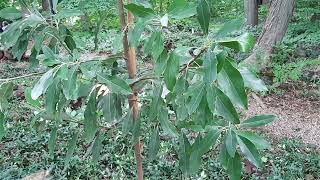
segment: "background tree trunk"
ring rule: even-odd
[[[42,7],[43,11],[51,11],[51,7],[50,0],[42,0]]]
[[[256,26],[257,24],[258,26],[258,0],[246,0],[244,1],[245,5],[244,3],[246,18],[246,25],[252,27]]]
[[[273,46],[278,43],[281,42],[286,32],[291,18],[293,13],[295,2],[294,0],[273,0],[270,6],[268,15],[262,33],[259,38],[256,44],[253,52],[251,56],[244,61],[247,63],[252,64],[256,63],[262,67],[257,67],[260,69],[264,68],[269,62],[270,56],[272,52]]]

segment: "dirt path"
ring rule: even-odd
[[[250,116],[260,114],[274,114],[278,117],[276,121],[270,125],[262,128],[262,130],[272,137],[276,139],[288,138],[301,139],[305,143],[314,145],[320,148],[320,99],[314,99],[306,98],[299,96],[292,92],[285,92],[282,96],[274,94],[260,99],[262,102],[256,99],[251,97],[249,101],[249,109],[245,116]]]

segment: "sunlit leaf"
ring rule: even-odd
[[[204,79],[205,83],[210,84],[214,82],[216,80],[217,76],[217,69],[218,61],[216,57],[216,54],[210,49],[209,48],[205,55],[203,63],[204,73]]]
[[[0,17],[4,19],[10,20],[14,20],[18,19],[22,17],[22,13],[14,7],[7,7],[0,10]]]
[[[239,136],[237,136],[237,140],[240,147],[241,151],[249,161],[255,165],[256,167],[260,168],[262,164],[262,162],[258,151],[254,144],[247,139]]]
[[[41,96],[53,82],[53,73],[57,70],[54,68],[52,69],[51,69],[44,74],[35,85],[32,90],[31,93],[31,98],[35,100],[39,98],[39,96]]]
[[[233,49],[237,51],[245,52],[249,52],[252,48],[255,42],[254,36],[253,35],[249,33],[246,33],[236,38],[233,38],[225,40],[218,41],[219,44],[226,47]]]
[[[134,16],[138,17],[142,17],[144,18],[148,17],[153,16],[155,15],[154,11],[150,8],[148,8],[142,5],[131,3],[130,4],[123,6],[127,9],[131,12],[132,12]]]
[[[168,14],[170,18],[179,19],[177,20],[182,19],[192,16],[193,16],[197,13],[196,9],[196,5],[192,3],[190,3],[185,0],[173,0],[168,9]]]
[[[248,128],[263,126],[268,124],[274,121],[276,117],[277,116],[271,115],[260,115],[258,116],[257,116],[250,118],[246,120],[241,123],[241,127]]]
[[[247,87],[253,90],[254,91],[259,92],[268,91],[268,89],[265,84],[261,79],[257,78],[255,74],[250,71],[247,67],[241,67],[240,66],[239,71],[241,74],[242,75],[245,87]]]
[[[24,94],[25,97],[27,102],[31,105],[35,107],[38,107],[38,109],[41,105],[39,101],[40,100],[33,100],[31,96],[31,87],[30,89],[29,87],[25,89]]]
[[[269,149],[271,148],[271,144],[263,138],[262,137],[258,135],[253,132],[249,131],[237,131],[237,135],[238,135],[247,139],[253,143],[258,149]]]

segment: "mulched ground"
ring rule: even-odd
[[[313,98],[307,97],[303,97],[294,90],[290,89],[285,91],[282,95],[272,94],[265,97],[261,97],[255,98],[251,95],[249,99],[249,109],[246,113],[247,117],[260,114],[274,114],[277,116],[277,120],[271,124],[260,129],[269,136],[277,140],[287,138],[300,139],[304,143],[314,145],[320,149],[320,97],[314,97]]]

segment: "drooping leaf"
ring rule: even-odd
[[[12,96],[13,92],[13,88],[14,84],[11,82],[6,83],[0,84],[0,111],[4,112],[3,111],[8,107],[8,98],[10,98]]]
[[[159,118],[161,126],[165,133],[173,137],[177,137],[178,135],[178,134],[176,127],[171,123],[173,122],[169,121],[168,113],[167,109],[163,108],[165,107],[160,107]]]
[[[139,135],[140,137],[141,129],[141,120],[139,117],[134,123],[132,131],[132,135],[131,139],[132,145],[135,145],[137,142]]]
[[[262,164],[262,162],[258,151],[254,144],[247,139],[240,136],[237,136],[237,140],[240,147],[240,149],[247,159],[257,167],[260,168]]]
[[[173,91],[174,87],[176,83],[176,79],[179,72],[179,57],[173,52],[171,52],[169,57],[165,71],[164,76],[164,80],[166,85],[168,89],[168,90]]]
[[[0,10],[0,17],[7,20],[13,20],[11,21],[18,19],[22,17],[22,13],[14,7],[7,7]]]
[[[216,110],[216,98],[217,100],[216,90],[214,86],[215,85],[207,85],[206,88],[206,95],[208,106],[211,112],[212,113],[214,114]]]
[[[98,126],[97,123],[97,104],[96,99],[97,93],[95,89],[91,94],[88,101],[86,108],[84,112],[84,133],[85,139],[87,143],[91,142],[94,138],[97,131]]]
[[[75,9],[70,9],[64,8],[60,10],[54,17],[54,19],[61,19],[73,17],[77,16],[81,16],[84,14],[80,11]]]
[[[168,57],[167,51],[165,50],[163,50],[161,54],[159,56],[154,65],[155,66],[154,71],[155,71],[155,75],[160,76],[162,75],[166,68]]]
[[[198,1],[197,10],[197,18],[204,33],[205,34],[207,35],[209,30],[210,14],[210,7],[207,1],[208,0],[200,0]]]
[[[168,9],[168,14],[170,18],[177,19],[183,19],[188,17],[193,16],[197,13],[196,9],[196,5],[192,3],[190,3],[185,0],[175,0],[174,2],[173,0],[171,4],[170,2],[170,5]]]
[[[241,75],[239,71],[235,68],[233,66],[230,62],[231,61],[225,61],[223,67],[221,71],[218,75],[218,82],[221,89],[230,99],[233,103],[234,104],[247,109],[248,107],[248,102],[243,80]]]
[[[205,84],[201,82],[198,87],[198,84],[197,87],[199,88],[197,88],[192,91],[191,98],[187,105],[188,113],[190,115],[196,111],[200,104],[202,99],[205,94]]]
[[[41,105],[39,101],[40,100],[33,100],[31,96],[31,87],[30,89],[29,87],[25,89],[24,94],[25,97],[27,102],[31,105],[35,107],[38,107],[38,109]]]
[[[241,159],[240,155],[236,152],[234,157],[229,157],[227,169],[227,173],[229,177],[230,180],[239,180],[241,179],[241,175],[242,167]]]
[[[91,154],[92,152],[92,162],[93,164],[97,164],[100,158],[100,154],[102,146],[102,134],[99,132],[94,141],[93,144]]]
[[[78,70],[79,66],[74,66],[69,70],[68,71],[68,76],[67,74],[68,80],[65,80],[62,82],[63,86],[62,85],[63,92],[67,100],[75,100],[77,95],[77,80]]]
[[[50,137],[48,142],[48,146],[49,154],[52,158],[54,154],[55,145],[56,143],[57,133],[57,128],[55,127],[51,130]]]
[[[76,49],[76,44],[73,38],[73,36],[70,30],[68,29],[66,29],[66,36],[64,41],[69,49],[72,51],[75,49]]]
[[[233,49],[237,51],[245,52],[249,52],[252,48],[255,40],[253,35],[249,33],[246,33],[236,38],[232,38],[232,39],[218,41],[219,44],[226,47]]]
[[[5,122],[5,116],[0,110],[0,141],[1,141],[5,134],[5,126],[4,128]]]
[[[241,123],[240,122],[238,114],[230,100],[221,90],[215,87],[216,97],[216,102],[215,100],[216,108],[216,112],[227,120],[237,124]]]
[[[227,170],[228,166],[228,162],[230,157],[232,157],[228,154],[227,150],[226,145],[225,143],[222,143],[220,147],[219,157],[218,155],[218,157],[221,164],[224,169]]]
[[[156,159],[159,149],[160,145],[160,141],[159,132],[158,128],[156,128],[154,129],[149,141],[148,147],[149,151],[149,155],[148,155],[150,160],[153,161],[155,159]]]
[[[231,129],[230,128],[227,134],[226,139],[225,145],[226,144],[227,151],[232,158],[236,157],[235,156],[237,141],[235,132]]]
[[[139,43],[139,42],[141,35],[143,32],[146,24],[145,23],[143,20],[139,20],[136,24],[135,22],[134,28],[130,29],[128,33],[128,39],[130,47],[136,47]]]
[[[55,79],[53,83],[49,86],[47,92],[46,91],[45,102],[45,109],[47,113],[53,116],[57,111],[57,104],[59,100],[60,91],[61,91],[59,84],[59,80],[57,79]]]
[[[266,125],[274,121],[276,117],[273,115],[260,115],[258,116],[257,116],[250,118],[246,120],[241,123],[241,127],[246,128],[250,128],[262,126]]]
[[[269,149],[271,148],[271,144],[262,137],[258,135],[253,132],[247,131],[239,131],[238,130],[237,135],[245,138],[252,142],[257,148],[258,149]]]
[[[150,120],[153,120],[158,116],[159,112],[159,105],[163,102],[160,100],[162,100],[161,96],[163,91],[163,86],[160,84],[155,86],[153,92],[152,101],[150,107],[150,111],[149,116]]]
[[[188,139],[184,133],[182,132],[180,136],[179,137],[179,146],[178,150],[179,162],[179,166],[183,174],[188,174],[189,170],[190,154],[189,152],[191,147],[190,143]]]
[[[72,157],[75,150],[78,137],[78,134],[76,133],[74,133],[72,137],[69,141],[67,147],[67,151],[66,156],[64,161],[65,169],[69,166],[69,163]]]
[[[148,8],[142,5],[131,3],[124,6],[124,7],[129,10],[129,11],[133,13],[134,16],[139,17],[145,18],[147,17],[151,17],[155,15],[154,11],[150,8]]]
[[[255,74],[254,74],[246,67],[240,67],[239,70],[243,78],[244,84],[244,86],[249,88],[253,90],[253,91],[260,92],[268,91],[268,89],[265,84],[261,79],[257,78]]]
[[[99,74],[97,74],[98,81],[101,83],[107,84],[106,85],[111,91],[115,93],[127,95],[131,94],[131,89],[127,82],[122,79],[119,78],[115,76],[111,76],[105,77],[103,75]]]
[[[122,131],[125,135],[128,134],[133,127],[132,116],[132,111],[133,110],[129,109],[127,114],[123,121],[122,127]]]
[[[238,18],[227,22],[220,28],[216,34],[216,37],[222,37],[227,36],[227,35],[236,31],[239,31],[243,26],[244,22],[243,18]]]
[[[214,52],[210,49],[208,49],[207,53],[205,55],[203,63],[204,73],[204,79],[205,83],[210,84],[214,82],[216,80],[217,76],[217,69],[218,61]]]
[[[35,100],[39,98],[39,96],[41,96],[53,82],[53,75],[56,70],[56,68],[52,68],[54,69],[51,69],[44,74],[35,85],[32,90],[31,93],[31,98]]]
[[[62,64],[57,72],[57,75],[56,76],[61,79],[64,80],[69,80],[67,79],[71,77],[69,75],[68,77],[69,71],[67,64],[63,64],[63,66]]]

